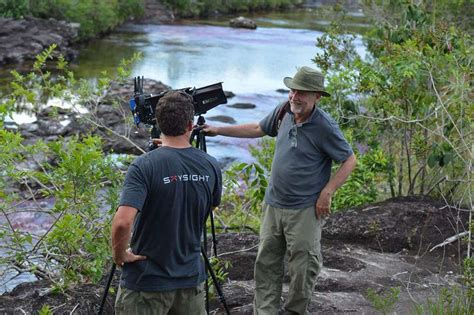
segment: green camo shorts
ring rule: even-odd
[[[182,315],[195,314],[202,315],[206,314],[205,305],[204,282],[199,287],[179,289],[167,291],[148,292],[144,291],[134,291],[120,286],[118,292],[115,304],[115,313],[118,315],[162,315],[169,314]]]

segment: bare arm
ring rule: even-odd
[[[245,124],[233,126],[216,126],[204,125],[203,131],[210,136],[214,136],[219,135],[232,137],[245,138],[255,138],[264,136],[265,134],[258,123],[248,123],[250,124]]]
[[[348,159],[342,163],[340,167],[334,175],[329,181],[326,185],[321,192],[316,205],[316,213],[318,218],[327,216],[330,213],[331,199],[336,190],[341,186],[342,186],[356,166],[357,162],[356,158],[353,153]]]
[[[120,206],[117,211],[113,219],[112,224],[112,246],[113,260],[117,265],[121,266],[125,263],[133,262],[139,260],[143,260],[147,258],[145,256],[137,255],[133,254],[130,249],[127,249],[129,245],[133,223],[138,210],[135,208],[127,206]]]

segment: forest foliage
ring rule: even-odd
[[[370,148],[381,147],[389,163],[387,184],[391,196],[435,194],[448,200],[467,201],[472,182],[470,174],[472,155],[472,118],[474,109],[472,105],[473,88],[471,79],[473,67],[472,63],[473,53],[472,38],[465,32],[452,26],[444,20],[434,20],[422,6],[408,5],[395,24],[386,18],[365,37],[369,54],[365,60],[355,53],[353,42],[354,36],[341,33],[337,25],[318,40],[317,46],[324,50],[313,59],[328,76],[329,87],[334,97],[322,104],[338,118],[344,128],[352,131],[354,140]]]

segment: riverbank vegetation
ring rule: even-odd
[[[140,0],[113,0],[105,1],[83,0],[79,1],[69,0],[51,1],[53,0],[0,0],[0,16],[6,17],[19,18],[27,16],[32,16],[46,19],[51,18],[73,22],[80,24],[79,35],[81,39],[87,39],[110,31],[119,24],[125,21],[142,15],[144,10],[144,3]]]
[[[188,0],[163,0],[163,2],[169,6],[175,13],[177,15],[183,17],[195,17],[199,16],[203,17],[216,14],[225,14],[241,12],[265,11],[287,9],[296,5],[300,5],[304,3],[304,0],[202,0],[198,1]]]
[[[314,57],[314,62],[326,75],[331,97],[320,104],[338,121],[358,156],[358,168],[333,198],[333,210],[340,211],[389,197],[416,195],[428,195],[445,200],[447,206],[465,211],[473,210],[472,151],[473,141],[473,98],[472,73],[473,42],[469,34],[421,5],[399,4],[397,17],[386,13],[383,6],[379,7],[375,26],[364,38],[367,44],[368,57],[363,59],[354,51],[354,35],[344,33],[336,22],[315,44],[323,51]],[[1,265],[18,274],[29,272],[40,278],[52,279],[58,291],[76,282],[97,282],[103,275],[110,256],[109,241],[110,221],[116,206],[125,167],[102,152],[100,137],[85,134],[66,142],[62,139],[28,145],[23,143],[20,134],[2,128],[0,132],[0,209],[6,223],[0,231],[1,249],[7,254],[0,258]],[[133,60],[123,63],[117,77],[103,76],[95,87],[84,81],[77,81],[63,59],[57,60],[56,69],[60,74],[54,77],[44,68],[51,55],[54,47],[38,56],[32,73],[24,75],[14,72],[10,94],[0,102],[0,128],[4,125],[5,117],[18,109],[18,104],[41,105],[51,96],[80,104],[94,111],[112,81],[126,80],[130,74],[128,67]],[[260,207],[270,172],[274,146],[274,140],[263,139],[259,148],[250,149],[257,162],[250,164],[236,163],[225,172],[225,193],[222,207],[216,214],[216,224],[224,230],[258,230],[261,216]],[[467,246],[467,257],[463,263],[465,284],[452,309],[470,310],[474,291],[473,272],[474,264],[471,255],[471,235],[474,224],[462,230],[453,230],[454,239]],[[52,226],[39,234],[24,231],[8,219],[22,211],[32,211],[52,217]],[[40,201],[46,199],[53,203],[50,208]],[[27,167],[28,162],[34,164],[33,170]],[[35,210],[24,209],[27,203]],[[94,119],[85,115],[82,119]]]

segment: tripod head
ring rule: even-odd
[[[205,124],[205,118],[201,115],[199,115],[198,118],[196,126],[193,130],[190,137],[189,141],[191,145],[195,144],[195,147],[205,152],[207,152],[206,139],[205,133],[201,130]]]

